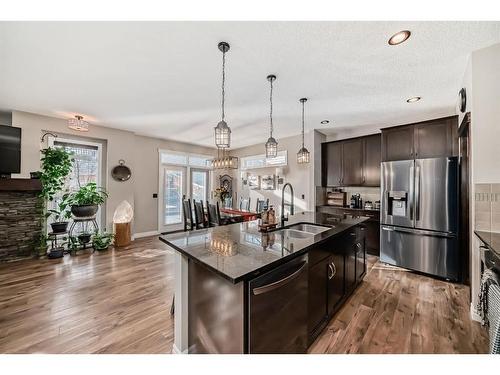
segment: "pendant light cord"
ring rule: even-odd
[[[273,81],[271,78],[270,83],[270,138],[272,138],[273,134],[273,116],[272,118],[273,112],[273,104],[272,100],[273,88]]]
[[[223,50],[222,72],[222,121],[224,121],[225,117],[225,113],[224,109],[225,103],[225,53]]]
[[[302,148],[304,148],[304,111],[305,103],[303,100],[302,105]]]

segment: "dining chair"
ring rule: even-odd
[[[182,205],[183,209],[184,227],[184,231],[191,230],[195,228],[194,226],[192,210],[191,203],[189,199],[185,200],[183,200]]]
[[[240,210],[245,211],[249,211],[250,209],[250,198],[251,197],[247,198],[240,197],[239,208]]]
[[[207,227],[207,223],[205,219],[205,214],[203,205],[203,201],[196,202],[194,199],[193,202],[194,200],[195,224],[196,229],[199,229]]]
[[[269,208],[269,198],[265,200],[263,199],[258,199],[257,197],[256,212],[259,213],[260,213]]]
[[[207,200],[206,205],[207,203],[207,207],[208,225],[211,227],[215,226],[222,225],[220,214],[219,205],[217,201],[216,204],[210,204]]]

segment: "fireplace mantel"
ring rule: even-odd
[[[40,179],[31,179],[13,178],[10,179],[0,179],[0,191],[41,191],[42,187]]]

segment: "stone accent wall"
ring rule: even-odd
[[[36,242],[41,230],[42,201],[38,196],[38,192],[34,191],[0,191],[0,261],[12,260],[18,258],[23,258],[33,255]]]

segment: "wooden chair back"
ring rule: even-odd
[[[194,228],[194,224],[192,210],[191,203],[189,199],[182,201],[184,227],[184,231],[191,230],[195,229]]]
[[[205,219],[205,215],[203,205],[203,201],[200,200],[199,202],[194,201],[195,223],[195,225],[196,229],[200,229],[208,226],[206,221]]]

